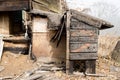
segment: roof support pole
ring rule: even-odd
[[[66,73],[69,74],[70,70],[70,66],[69,53],[70,53],[69,50],[70,52],[69,48],[69,44],[70,32],[70,21],[71,15],[69,10],[67,13],[67,17],[66,20],[67,18],[66,25]]]

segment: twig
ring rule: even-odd
[[[97,77],[107,77],[107,75],[101,74],[93,74],[85,73],[86,76],[90,76]]]
[[[4,77],[0,77],[0,80],[12,79],[15,77],[12,76],[8,76]]]

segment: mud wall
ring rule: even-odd
[[[58,43],[54,42],[56,43],[50,42],[50,40],[55,33],[57,31],[51,31],[47,30],[47,25],[48,27],[47,22],[49,21],[45,18],[35,17],[33,19],[33,36],[32,45],[33,43],[32,48],[32,52],[36,57],[42,59],[40,60],[48,61],[52,61],[50,60],[57,61],[64,61],[66,56],[65,57],[66,49],[66,42],[65,35],[62,36],[62,39],[59,46],[56,48],[56,44]]]

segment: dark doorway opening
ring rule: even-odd
[[[24,27],[22,23],[22,11],[11,11],[9,15],[10,20],[9,18],[10,24],[10,34],[15,35],[19,35],[24,33],[25,31]]]

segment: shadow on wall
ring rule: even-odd
[[[51,38],[52,38],[56,31],[49,31],[45,32],[33,33],[33,40],[34,38],[33,43],[33,51],[35,55],[35,56],[39,58],[39,60],[47,62],[53,61],[57,62],[61,62],[65,61],[66,55],[66,39],[65,35],[63,35],[60,43],[58,47],[56,49],[57,42],[50,42]]]
[[[65,62],[66,56],[66,35],[64,34],[62,34],[61,40],[58,47],[57,46],[57,41],[53,42],[50,42],[49,45],[50,46],[52,47],[50,51],[51,56],[49,57],[54,58],[55,58],[63,62]],[[56,32],[57,31],[49,31],[49,33],[47,37],[49,41],[50,41],[50,40]]]

